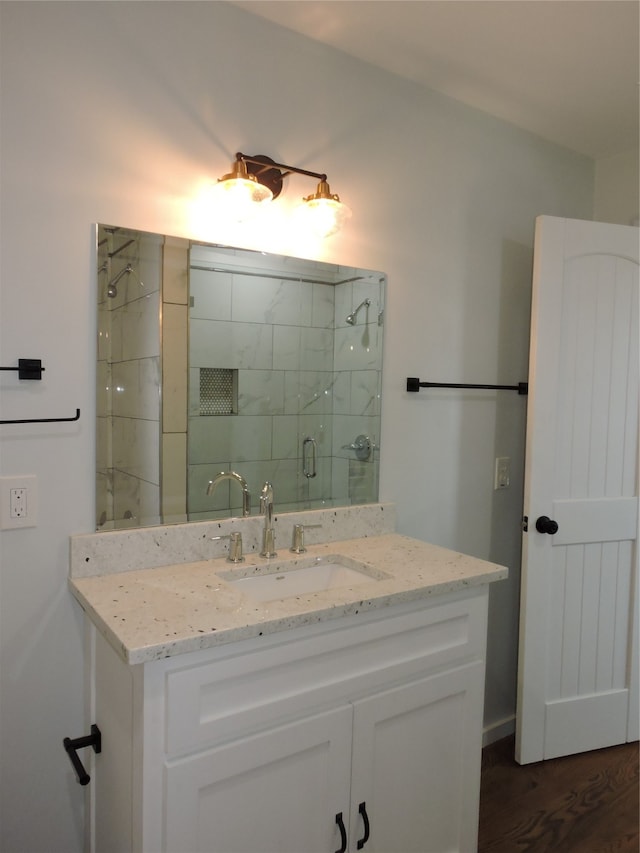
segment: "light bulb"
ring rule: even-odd
[[[298,209],[298,213],[305,227],[317,236],[322,237],[327,237],[337,232],[351,215],[351,210],[341,202],[338,195],[331,193],[330,188],[326,180],[322,180],[318,185],[316,193],[304,198]]]
[[[245,161],[237,160],[234,164],[233,171],[223,176],[213,187],[213,195],[225,216],[237,222],[245,220],[254,215],[264,204],[272,199],[273,193],[268,187],[258,182],[255,176],[248,174]]]
[[[351,213],[348,207],[339,201],[321,198],[305,201],[300,208],[305,226],[317,236],[322,237],[328,237],[338,232]]]

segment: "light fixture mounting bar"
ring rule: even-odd
[[[260,165],[264,167],[284,170],[283,178],[287,174],[294,173],[316,178],[317,180],[326,181],[328,176],[324,173],[320,173],[285,164],[278,163],[263,155],[251,156],[238,152],[236,158],[252,164]]]
[[[255,176],[258,181],[268,187],[276,198],[281,192],[283,178],[293,173],[311,177],[321,181],[326,181],[327,177],[325,173],[320,173],[285,164],[277,163],[265,155],[247,155],[241,152],[236,152],[236,160],[244,162],[247,166],[247,171]]]

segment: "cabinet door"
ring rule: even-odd
[[[483,663],[478,661],[375,695],[354,705],[354,720],[350,850],[357,851],[357,842],[365,837],[365,818],[358,812],[365,808],[371,835],[362,849],[367,853],[441,853],[476,850],[482,730]]]
[[[169,764],[166,770],[166,816],[164,850],[179,853],[190,851],[205,853],[330,853],[341,848],[341,837],[335,816],[342,811],[347,830],[351,757],[352,707],[346,706],[287,724]]]

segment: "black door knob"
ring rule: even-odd
[[[547,516],[541,516],[536,521],[536,530],[541,533],[546,533],[553,536],[558,530],[558,523]]]

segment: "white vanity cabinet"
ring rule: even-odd
[[[476,850],[479,794],[488,585],[481,585],[455,593],[390,606],[129,667],[90,624],[87,633],[92,653],[92,718],[102,731],[102,752],[92,759],[90,850],[124,853],[330,853],[363,850],[368,853],[438,853]]]

